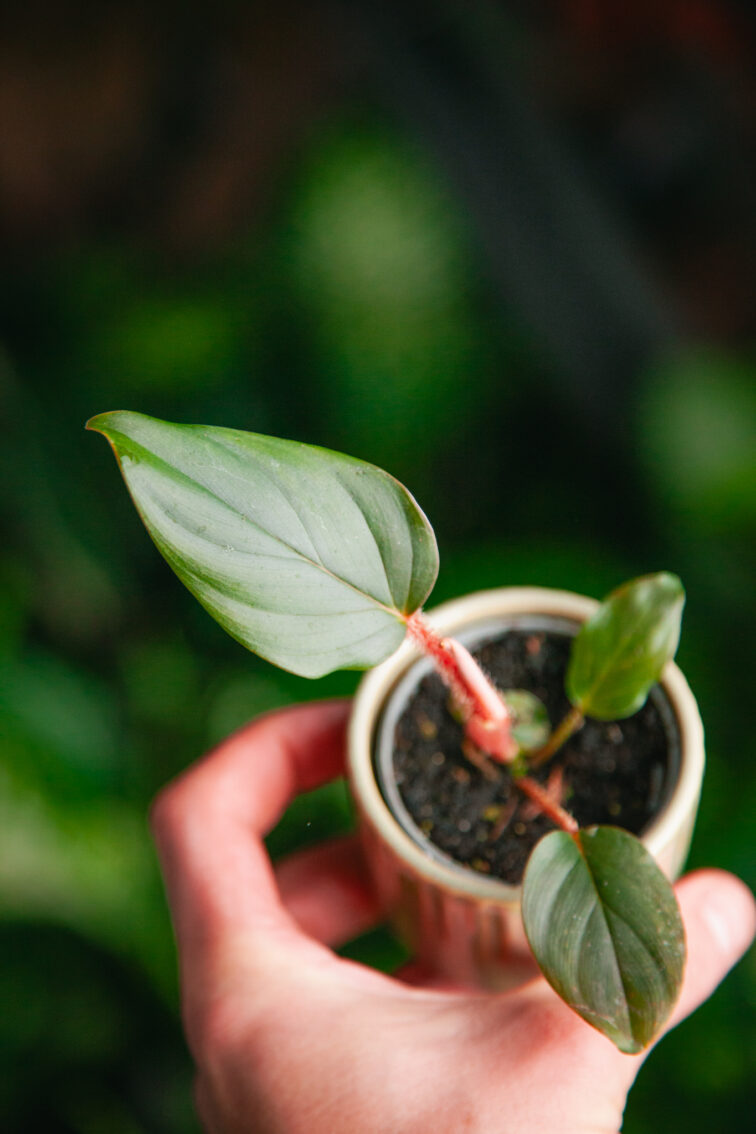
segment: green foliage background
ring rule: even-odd
[[[172,420],[229,425],[323,444],[383,465],[411,488],[436,527],[443,567],[433,601],[489,586],[534,582],[600,595],[627,577],[664,567],[681,575],[689,593],[679,660],[698,698],[706,726],[709,764],[690,865],[717,864],[755,882],[751,835],[756,791],[749,715],[756,607],[751,571],[756,512],[754,354],[746,335],[726,342],[687,334],[655,350],[633,369],[613,430],[598,423],[567,368],[543,353],[538,330],[493,285],[477,223],[433,156],[395,117],[354,101],[312,122],[277,179],[264,220],[251,215],[200,251],[178,254],[153,237],[90,219],[71,236],[18,252],[1,284],[3,351],[0,360],[2,543],[0,550],[0,1121],[4,1131],[88,1134],[186,1134],[193,1129],[190,1064],[180,1035],[172,938],[146,822],[147,804],[161,785],[223,736],[259,712],[308,698],[352,692],[357,676],[338,674],[314,686],[263,664],[225,637],[179,586],[143,532],[105,445],[82,427],[98,411],[130,407]],[[753,954],[704,1008],[665,1041],[644,1068],[628,1105],[626,1131],[745,1129],[756,1067],[749,1031],[756,995]],[[275,855],[352,823],[342,785],[334,785],[296,803],[269,842]],[[351,954],[390,967],[401,953],[386,933],[358,942]]]

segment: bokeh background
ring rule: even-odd
[[[756,28],[751,5],[730,0],[545,0],[223,3],[26,3],[0,11],[0,384],[2,508],[0,598],[0,1125],[5,1134],[189,1134],[197,1129],[190,1104],[191,1068],[179,1030],[173,943],[145,818],[149,800],[164,782],[232,729],[267,708],[354,689],[356,675],[340,674],[314,685],[272,669],[227,639],[177,583],[143,532],[103,439],[82,430],[91,414],[126,407],[174,420],[229,425],[332,446],[385,466],[412,489],[435,524],[443,565],[434,600],[508,582],[555,585],[599,596],[628,576],[662,567],[680,573],[690,594],[679,659],[701,703],[710,757],[691,863],[732,868],[754,884],[753,646],[756,616],[752,571],[756,529],[756,286]],[[626,1132],[747,1130],[754,1106],[756,970],[752,954],[699,1013],[660,1045],[630,1096]],[[269,842],[274,855],[351,823],[342,784],[297,801]],[[385,931],[356,942],[351,954],[390,967],[402,953]]]

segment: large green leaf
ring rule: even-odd
[[[588,716],[604,720],[614,720],[629,716],[640,708],[667,661],[673,657],[677,647],[685,596],[681,581],[674,575],[663,572],[634,580],[616,589],[583,626],[573,642],[566,680],[567,693],[572,703]]]
[[[604,1033],[624,1052],[635,1053],[644,1049],[659,1032],[677,999],[685,960],[685,937],[679,911],[672,887],[650,854],[633,835],[617,827],[595,827],[579,831],[575,837],[563,831],[553,831],[537,844],[528,863],[523,882],[522,913],[526,934],[538,965],[553,988],[586,1021]]]
[[[383,660],[401,643],[405,632],[403,617],[423,605],[435,581],[438,563],[436,543],[428,521],[408,491],[392,477],[372,465],[317,447],[224,428],[170,424],[131,412],[113,412],[93,418],[87,426],[104,434],[113,446],[130,493],[156,545],[187,587],[230,634],[264,658],[303,676],[316,677],[338,668],[364,668]]]

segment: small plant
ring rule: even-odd
[[[558,994],[581,1016],[627,1053],[640,1052],[657,1036],[677,999],[685,958],[683,926],[671,886],[645,847],[630,832],[611,826],[580,828],[562,804],[558,766],[560,748],[588,717],[613,721],[638,711],[677,646],[684,595],[679,579],[665,573],[640,578],[615,590],[575,637],[565,681],[571,710],[552,732],[538,698],[519,690],[496,690],[465,648],[455,640],[439,637],[420,614],[437,575],[438,555],[432,528],[411,495],[398,481],[376,467],[321,448],[229,429],[169,424],[136,413],[116,412],[93,417],[87,427],[103,433],[112,445],[133,500],[153,540],[174,571],[208,611],[235,639],[271,662],[300,675],[318,677],[338,668],[367,668],[389,657],[407,634],[430,656],[450,690],[454,710],[465,723],[467,752],[474,762],[507,764],[518,787],[558,828],[543,837],[533,850],[523,878],[522,917],[537,964]],[[544,784],[529,773],[550,761],[557,770]]]

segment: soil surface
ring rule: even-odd
[[[519,883],[529,854],[536,841],[555,826],[515,787],[508,769],[493,764],[494,778],[489,778],[462,753],[463,727],[450,713],[449,692],[435,673],[428,675],[421,682],[398,721],[395,732],[394,772],[403,802],[419,829],[441,850],[460,863],[513,884]],[[667,737],[659,710],[650,699],[633,717],[610,723],[589,720],[545,767],[531,774],[544,782],[557,766],[563,767],[563,805],[581,825],[606,824],[621,826],[638,835],[645,828],[668,794]],[[563,687],[571,639],[567,634],[511,631],[487,641],[472,652],[499,689],[527,689],[543,700],[554,728],[570,708]]]

